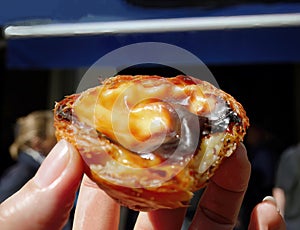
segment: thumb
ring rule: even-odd
[[[35,230],[42,229],[61,229],[68,220],[70,211],[73,205],[76,193],[82,177],[83,171],[83,164],[79,155],[72,145],[64,140],[60,140],[49,154],[34,177],[29,181],[16,193],[5,201],[0,206],[0,223],[1,229],[25,229]]]
[[[284,220],[280,214],[275,200],[273,197],[267,196],[262,202],[256,205],[252,212],[249,225],[248,230],[261,230],[265,229],[274,230],[286,230],[286,225]]]

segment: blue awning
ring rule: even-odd
[[[293,13],[300,13],[300,3],[287,3],[284,1],[278,3],[262,4],[244,4],[215,8],[192,7],[178,8],[147,8],[139,7],[134,5],[128,4],[126,0],[115,0],[111,1],[105,0],[53,0],[49,1],[31,0],[24,1],[14,0],[2,0],[0,10],[0,25],[5,26],[19,24],[21,25],[33,23],[52,23],[92,21],[107,21],[130,20],[144,19],[165,18],[192,17],[221,16],[244,15],[272,14]]]
[[[296,62],[300,62],[300,27],[294,28],[266,28],[254,30],[250,29],[223,31],[178,32],[174,33],[129,34],[123,35],[83,36],[67,37],[50,37],[23,39],[14,39],[8,40],[8,54],[7,58],[9,67],[28,68],[71,68],[91,66],[96,61],[104,55],[117,48],[134,43],[141,42],[162,42],[167,43],[181,47],[194,54],[206,64],[234,64],[257,63]],[[130,53],[128,57],[130,60]]]
[[[43,2],[32,0],[26,2],[18,3],[18,9],[9,14],[1,7],[0,12],[0,23],[5,24],[5,28],[22,29],[26,32],[42,31],[42,29],[36,30],[31,29],[43,25],[47,26],[76,25],[80,26],[96,24],[94,31],[68,33],[60,32],[56,34],[12,34],[17,30],[10,30],[10,34],[7,38],[7,67],[12,68],[68,68],[87,67],[91,65],[102,56],[113,50],[129,44],[140,42],[163,42],[178,46],[187,50],[194,54],[206,64],[236,64],[259,63],[300,62],[300,19],[297,25],[300,11],[300,3],[256,4],[237,5],[215,9],[204,9],[200,7],[190,8],[162,9],[148,9],[130,5],[121,0],[111,1],[96,0],[83,1],[74,0]],[[125,30],[118,32],[119,27],[115,30],[100,30],[101,26],[110,25],[104,23],[111,23],[130,22],[148,21],[159,19],[192,19],[199,20],[193,27],[179,30],[167,28],[162,30],[144,31]],[[275,25],[272,20],[264,22],[251,24],[243,26],[213,25],[211,22],[237,16],[256,16],[278,15],[289,16],[289,24],[281,23],[278,19]],[[200,23],[208,19],[211,27],[205,27]],[[10,1],[7,9],[12,10],[14,1]],[[168,24],[161,23],[161,28]],[[31,11],[30,15],[26,10]]]

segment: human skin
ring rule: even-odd
[[[75,213],[73,229],[118,229],[120,212],[120,206],[87,177],[84,174],[84,164],[79,154],[72,145],[62,139],[54,147],[36,174],[26,185],[0,205],[0,223],[1,229],[48,230],[61,229],[67,221],[79,186],[80,190]],[[217,230],[230,229],[234,227],[248,183],[250,174],[250,166],[245,148],[241,143],[233,155],[224,161],[211,179],[201,199],[190,229],[213,229]],[[134,230],[175,229],[180,229],[186,212],[186,208],[152,211],[148,212],[140,212]],[[254,209],[251,217],[250,230],[263,229],[284,229],[284,222],[274,203],[265,200]]]

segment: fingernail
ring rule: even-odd
[[[263,202],[266,201],[272,202],[276,207],[277,205],[275,198],[272,196],[267,196],[262,200]]]
[[[269,202],[276,206],[277,210],[277,212],[281,212],[280,211],[277,205],[276,199],[272,196],[267,196],[261,201],[265,202]]]
[[[57,180],[66,168],[70,159],[70,153],[68,143],[64,140],[60,140],[55,146],[48,155],[40,167],[35,176],[34,179],[36,183],[40,188],[44,188],[49,186],[56,180]]]

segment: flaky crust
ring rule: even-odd
[[[127,76],[120,75],[106,80],[99,86],[88,90],[82,93],[69,96],[56,104],[54,112],[55,118],[56,135],[58,139],[65,139],[74,145],[80,153],[86,164],[86,174],[91,178],[109,195],[121,204],[135,210],[146,211],[162,208],[175,208],[187,206],[195,191],[205,186],[208,181],[224,158],[231,155],[239,142],[243,140],[249,121],[241,104],[228,94],[207,82],[187,76],[179,76],[172,78],[165,78],[158,76]],[[152,136],[154,137],[150,145],[145,144],[149,139],[149,135],[144,126],[158,117],[163,121],[163,125],[155,126]],[[173,150],[172,154],[167,153],[158,147],[152,151],[140,152],[141,148],[157,144],[161,139],[159,135],[161,131],[168,137],[161,144],[167,152]],[[184,128],[181,123],[189,123],[186,114],[199,123],[200,132],[192,127]],[[196,143],[187,147],[180,147],[190,140]],[[123,102],[125,103],[129,113],[123,113]],[[179,142],[180,138],[184,138],[184,142]],[[132,132],[127,133],[128,126]],[[128,138],[131,134],[135,138]],[[189,139],[190,134],[195,137]]]

